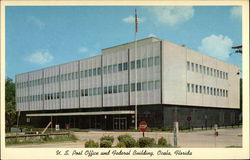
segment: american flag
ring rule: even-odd
[[[138,32],[138,20],[136,8],[135,10],[135,32]]]

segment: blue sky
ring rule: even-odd
[[[139,31],[137,35],[138,39],[146,38],[152,36],[179,44],[180,45],[184,44],[189,48],[211,56],[234,64],[241,67],[242,65],[242,56],[235,54],[229,56],[233,51],[230,47],[242,44],[242,32],[241,7],[235,6],[183,6],[177,7],[157,6],[155,7],[133,6],[34,6],[8,6],[6,9],[6,76],[14,79],[15,75],[21,73],[39,69],[50,66],[64,63],[100,54],[102,49],[129,42],[134,40],[134,9],[137,8],[137,12],[139,19]]]

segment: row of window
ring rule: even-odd
[[[210,87],[208,86],[204,86],[196,84],[193,84],[187,83],[187,90],[188,92],[204,94],[216,96],[219,96],[228,97],[228,90],[217,88]]]
[[[41,95],[37,95],[21,97],[17,97],[17,103],[30,102],[34,101],[49,100],[58,99],[61,97],[62,99],[67,98],[72,98],[82,96],[90,96],[101,95],[102,93],[102,88],[100,87],[95,88],[81,89],[80,96],[79,94],[79,90],[63,91],[61,92],[44,94],[44,97],[41,93]],[[138,91],[143,91],[156,89],[160,89],[160,81],[158,80],[154,81],[147,81],[143,82],[131,83],[131,92]],[[119,85],[107,86],[103,87],[103,94],[112,94],[124,92],[128,92],[129,88],[128,84],[121,84]]]
[[[213,76],[219,78],[228,80],[228,74],[229,73],[225,72],[212,68],[198,64],[188,61],[187,62],[187,70],[193,71],[205,74],[211,76]]]
[[[79,73],[77,72],[73,72],[71,73],[48,77],[43,79],[44,78],[29,81],[25,82],[17,83],[17,88],[24,88],[29,86],[31,87],[44,84],[57,83],[55,82],[64,81],[78,79],[79,77]],[[135,61],[130,61],[131,65],[130,66],[131,70],[135,69],[150,67],[154,65],[156,66],[160,64],[160,57],[158,56],[154,56],[156,57],[152,57],[141,59],[139,59]],[[128,70],[128,62],[123,62],[125,63],[116,64],[105,66],[103,68],[103,74],[106,74],[119,72]],[[99,68],[89,69],[85,70],[80,72],[80,74],[81,78],[88,77],[96,76],[101,75],[102,70],[101,67],[97,67]]]

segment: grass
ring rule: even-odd
[[[27,144],[38,144],[45,143],[60,142],[71,141],[75,142],[77,139],[74,135],[70,135],[65,137],[59,136],[52,138],[50,137],[42,138],[38,140],[33,140],[19,141],[15,139],[14,139],[10,141],[6,142],[6,146],[14,145]]]

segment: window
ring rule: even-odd
[[[92,75],[92,69],[89,69],[89,77],[93,76]]]
[[[217,96],[219,96],[219,89],[217,87]]]
[[[223,72],[223,79],[225,79],[225,72]]]
[[[228,73],[225,73],[225,76],[228,81]]]
[[[84,72],[82,70],[80,74],[82,79],[83,77],[84,79]]]
[[[131,90],[132,92],[135,91],[135,83],[132,83],[131,86]]]
[[[145,58],[143,59],[142,60],[142,68],[146,68],[147,66],[147,59]]]
[[[113,87],[113,93],[117,93],[117,85],[116,85],[114,86]]]
[[[79,97],[79,90],[75,90],[76,96],[77,97]]]
[[[70,91],[68,91],[68,98],[69,98],[73,97],[72,94],[72,92]],[[65,98],[67,98],[66,96],[65,94]],[[66,92],[65,93],[66,95]]]
[[[160,65],[160,57],[158,56],[156,56],[154,57],[155,61],[155,66],[158,65]]]
[[[119,64],[118,65],[118,71],[122,71],[122,63],[121,63]]]
[[[195,89],[196,87],[195,92],[198,93],[198,85],[195,85]]]
[[[217,76],[219,79],[219,70],[217,70]]]
[[[85,70],[85,77],[88,77],[88,70]]]
[[[206,74],[206,66],[203,66],[203,73]]]
[[[223,88],[223,97],[225,97],[225,90]]]
[[[213,95],[213,88],[211,86],[210,91],[210,95]]]
[[[73,90],[72,93],[72,97],[75,97],[76,95],[75,90]]]
[[[194,92],[194,84],[190,85],[192,86],[192,92]]]
[[[93,88],[93,96],[97,95],[97,88]]]
[[[213,70],[214,69],[210,68],[210,75],[213,76]]]
[[[119,85],[118,87],[118,91],[119,93],[123,92],[123,85]]]
[[[142,90],[145,90],[143,91],[147,90],[147,82],[142,82]]]
[[[104,94],[107,94],[107,87],[104,87]]]
[[[228,90],[226,90],[226,97],[228,97]]]
[[[196,66],[196,72],[198,72],[198,64],[194,65]]]
[[[155,89],[160,89],[160,80],[156,80],[155,83]]]
[[[222,89],[220,89],[220,96],[222,96]]]
[[[88,89],[85,89],[85,96],[88,96]]]
[[[102,88],[100,86],[98,89],[98,95],[101,95],[102,93]]]
[[[136,62],[137,66],[137,68],[141,68],[141,60],[137,60]]]
[[[148,60],[148,67],[154,66],[153,65],[153,57],[149,57]]]
[[[95,67],[93,70],[93,76],[96,76],[97,72],[97,69]]]
[[[123,64],[123,68],[124,72],[126,70],[128,70],[128,62],[124,62]]]
[[[124,92],[128,92],[128,86],[129,88],[128,84],[124,84]]]
[[[210,94],[209,90],[209,87],[207,87],[207,92],[208,96]]]
[[[141,91],[141,82],[137,82],[137,91]]]
[[[194,63],[191,63],[191,66],[193,72],[194,70]]]
[[[206,94],[206,86],[203,86],[203,93]]]
[[[187,83],[187,92],[190,92],[190,85],[191,84]]]
[[[93,94],[93,89],[91,88],[89,88],[89,96],[92,96]]]
[[[64,92],[61,92],[61,98],[64,99]]]
[[[108,73],[112,73],[112,65],[109,65],[108,68]]]
[[[112,94],[112,86],[109,86],[108,89],[108,93],[111,94]]]
[[[72,77],[71,73],[68,73],[68,80],[71,80],[72,78]],[[50,82],[49,81],[49,83],[50,83]]]
[[[199,68],[201,74],[202,72],[202,65],[199,65]]]
[[[101,76],[101,67],[98,67],[98,72],[97,70],[99,76],[100,74]]]
[[[154,82],[153,81],[149,81],[148,84],[148,89],[151,90],[154,88],[153,84]]]
[[[202,86],[200,84],[199,89],[200,93],[202,93]]]
[[[220,71],[220,78],[222,78],[222,71]]]
[[[209,71],[210,71],[209,67],[207,67],[207,75],[209,75]]]
[[[214,96],[216,96],[216,88],[214,88]]]
[[[104,66],[103,69],[103,74],[107,74],[107,66]]]
[[[72,80],[75,79],[75,75],[74,72],[70,74],[72,74]]]
[[[135,61],[131,61],[131,68],[130,66],[131,70],[134,69],[135,69]]]
[[[113,67],[113,71],[114,73],[117,72],[117,64],[114,64]]]
[[[187,61],[187,70],[190,70],[190,63],[191,62]]]
[[[216,69],[214,69],[214,75],[216,78]]]
[[[84,89],[81,89],[81,96],[84,96]]]

